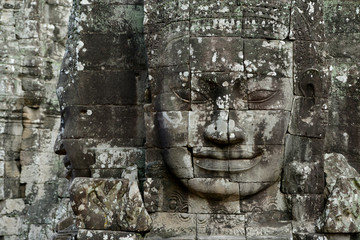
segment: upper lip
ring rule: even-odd
[[[260,149],[252,150],[239,149],[235,150],[227,149],[229,150],[215,150],[205,149],[207,150],[193,151],[193,156],[199,158],[217,159],[222,160],[230,160],[249,159],[253,159],[257,157],[263,153]]]

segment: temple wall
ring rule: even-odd
[[[50,239],[57,233],[69,236],[72,230],[72,210],[69,203],[69,182],[65,177],[121,178],[110,183],[115,186],[128,184],[129,175],[136,173],[147,211],[153,216],[155,229],[148,237],[162,235],[194,232],[207,233],[215,229],[196,229],[182,218],[184,228],[168,227],[163,223],[175,221],[168,212],[176,212],[181,206],[180,215],[188,212],[187,202],[180,195],[180,205],[173,206],[167,203],[174,200],[167,197],[178,190],[168,173],[156,142],[157,133],[145,128],[154,125],[150,118],[142,118],[144,112],[143,105],[152,101],[152,105],[146,105],[145,111],[152,113],[156,108],[165,109],[175,107],[169,102],[161,103],[161,96],[148,92],[146,60],[142,36],[143,2],[134,0],[74,1],[70,29],[68,33],[68,21],[73,2],[69,0],[2,0],[0,8],[0,172],[0,239]],[[291,118],[289,144],[304,147],[308,152],[289,151],[280,191],[286,195],[288,203],[299,206],[285,213],[291,217],[291,228],[296,230],[295,239],[320,239],[325,235],[315,233],[314,222],[324,208],[323,192],[325,188],[324,159],[320,158],[321,153],[342,153],[356,170],[360,173],[360,115],[360,65],[360,3],[355,0],[342,1],[338,0],[309,1],[294,0],[280,11],[287,11],[290,18],[279,19],[287,24],[280,34],[288,34],[285,41],[290,41],[293,47],[294,94],[298,97],[294,108],[297,115]],[[81,148],[83,160],[76,165],[65,160],[71,171],[66,172],[62,156],[54,155],[53,148],[59,127],[68,127],[63,138],[70,158],[79,159],[78,152]],[[128,233],[114,231],[126,226],[128,231],[145,232],[148,226],[135,225],[123,220],[108,224],[105,234],[124,238]],[[246,38],[264,38],[259,22],[251,19],[252,11],[249,7],[239,18],[249,17],[243,29],[254,30],[255,34],[244,32]],[[341,218],[335,232],[326,229],[328,239],[357,239],[356,231],[350,232],[341,228],[345,225]],[[94,222],[78,223],[80,239],[86,239],[90,226],[102,229],[103,223],[94,218]],[[244,203],[239,216],[267,197],[261,195]],[[148,29],[148,39],[154,36],[152,48],[161,48],[160,36],[166,39],[169,35],[150,36],[158,29]],[[167,24],[163,17],[170,14],[169,19],[178,15],[169,12],[162,12],[149,21],[158,21],[160,27]],[[234,225],[230,232],[244,233],[246,224],[241,218],[238,230]],[[200,21],[195,35],[208,34]],[[307,104],[306,97],[311,97],[315,104],[311,109],[302,108]],[[137,194],[137,199],[127,204],[135,209],[142,200]],[[300,90],[298,81],[302,78],[309,80]],[[88,211],[77,215],[90,213],[97,207],[90,203]],[[254,225],[246,230],[256,232],[262,226]],[[156,54],[149,61],[157,69]],[[103,231],[89,231],[103,238]],[[66,121],[61,123],[60,109],[64,110],[63,117]],[[163,76],[172,72],[172,69],[157,74]],[[148,215],[142,214],[139,219],[148,221]],[[319,71],[315,75],[311,69],[315,66]],[[55,93],[58,84],[59,104]],[[129,193],[124,186],[121,193]],[[277,39],[282,37],[277,35],[269,38]],[[139,234],[132,239],[142,239]],[[309,170],[305,178],[301,174]],[[67,33],[70,37],[66,47]],[[63,74],[59,81],[60,69]],[[145,191],[143,185],[146,176]]]
[[[56,224],[60,219],[70,214],[67,188],[69,183],[64,177],[64,167],[61,158],[53,153],[53,145],[59,128],[60,118],[58,101],[56,95],[56,86],[58,79],[61,61],[64,55],[68,21],[72,2],[65,0],[1,0],[0,6],[0,132],[0,239],[50,239],[55,232]]]

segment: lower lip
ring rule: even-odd
[[[235,159],[223,160],[207,158],[198,158],[194,157],[194,164],[198,167],[202,169],[210,171],[225,172],[241,172],[246,171],[252,168],[258,164],[261,160],[261,156],[258,156],[258,157],[250,159]]]

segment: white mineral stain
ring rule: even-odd
[[[336,76],[336,79],[343,83],[346,83],[347,81],[347,76]]]
[[[217,59],[217,52],[214,52],[213,56],[212,57],[212,62],[215,63]]]

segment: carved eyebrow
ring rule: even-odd
[[[248,102],[251,103],[261,103],[265,102],[269,100],[273,97],[274,97],[278,90],[260,89],[253,91],[249,93],[248,94]]]

